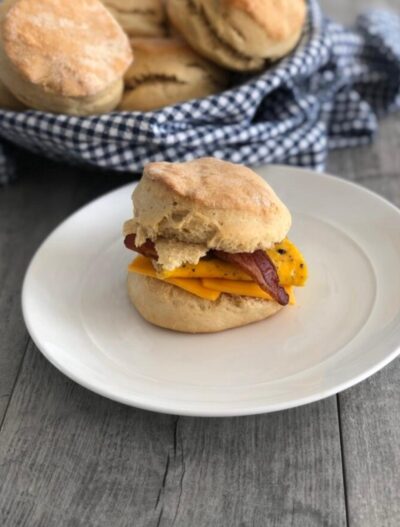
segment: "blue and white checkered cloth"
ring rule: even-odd
[[[372,11],[360,16],[354,29],[350,30],[323,17],[317,0],[309,0],[308,20],[301,43],[293,54],[259,75],[244,79],[238,86],[220,94],[147,113],[116,113],[84,118],[30,111],[19,113],[0,110],[0,182],[6,183],[12,176],[13,165],[10,153],[12,143],[56,160],[118,171],[140,172],[146,162],[163,160],[178,161],[203,156],[212,156],[250,165],[266,163],[284,163],[323,169],[328,149],[355,146],[370,143],[377,128],[377,116],[400,108],[400,18],[392,12]]]

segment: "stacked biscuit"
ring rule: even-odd
[[[149,38],[156,37],[165,37],[168,33],[165,9],[163,0],[103,0],[104,4],[113,15],[127,34],[131,37],[145,37]]]
[[[269,62],[278,60],[292,51],[299,41],[305,21],[306,11],[305,0],[173,0],[159,1],[157,10],[155,1],[144,2],[140,0],[103,0],[114,12],[118,4],[117,18],[130,35],[135,59],[125,76],[125,91],[119,109],[129,111],[148,111],[187,100],[206,96],[223,90],[229,85],[230,71],[251,72],[260,70]],[[138,28],[139,24],[132,21],[144,18],[142,26],[146,31],[131,31],[132,27]],[[154,35],[158,27],[157,38],[142,38]],[[166,16],[162,13],[165,4]],[[130,10],[129,22],[126,16]],[[166,37],[166,32],[173,36]]]
[[[80,0],[79,4],[62,0],[15,0],[2,8],[0,26],[0,71],[1,81],[13,96],[27,107],[50,112],[83,115],[109,112],[116,108],[121,99],[124,86],[123,77],[132,60],[132,53],[128,38],[120,26],[99,0]]]
[[[15,110],[30,108],[51,112],[75,115],[101,114],[117,109],[125,111],[147,111],[220,92],[228,86],[230,71],[252,72],[262,69],[268,62],[277,60],[290,52],[297,44],[301,35],[306,13],[305,0],[82,0],[78,3],[61,0],[5,0],[0,8],[0,107]]]

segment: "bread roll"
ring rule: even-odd
[[[162,37],[166,35],[167,31],[166,16],[164,2],[163,0],[103,0],[104,4],[116,19],[127,34],[131,37]]]
[[[0,25],[0,78],[13,95],[28,107],[44,111],[77,115],[87,115],[107,112],[115,109],[121,99],[123,88],[123,76],[132,61],[132,53],[128,39],[122,29],[99,0],[81,0],[77,3],[60,0],[17,0],[7,10],[3,10]]]
[[[306,16],[306,7],[305,0],[167,0],[167,12],[172,23],[179,31],[193,48],[206,57],[221,65],[233,70],[242,71],[253,71],[261,69],[267,61],[274,61],[288,54],[296,45],[300,39]]]
[[[233,253],[238,252],[253,252],[259,249],[267,249],[284,238],[291,227],[291,216],[289,211],[269,185],[253,171],[247,167],[211,158],[203,158],[184,163],[151,163],[146,166],[141,180],[133,193],[134,219],[127,223],[125,234],[136,233],[136,245],[141,245],[148,239],[155,241],[159,238],[173,239],[188,243],[202,244],[209,248],[217,249]]]
[[[222,294],[218,300],[214,302],[200,298],[168,283],[131,272],[128,276],[128,291],[130,299],[142,316],[149,322],[158,326],[181,332],[194,333],[211,333],[245,325],[265,319],[277,313],[282,307],[277,302],[241,296],[234,296]]]
[[[167,38],[163,39],[133,39],[132,44],[135,60],[125,75],[125,90],[119,109],[133,111],[148,111],[192,99],[204,97],[222,90],[226,87],[228,78],[227,73],[214,64],[200,56],[187,45],[183,40],[174,38]]]

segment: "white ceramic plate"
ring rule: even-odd
[[[287,308],[271,319],[245,327],[211,335],[185,335],[157,328],[142,320],[128,300],[125,283],[127,266],[133,255],[122,246],[121,225],[131,214],[130,196],[134,185],[126,186],[99,199],[77,212],[54,231],[37,252],[28,270],[23,287],[23,311],[26,324],[35,343],[52,364],[72,379],[94,392],[130,405],[168,413],[205,416],[229,416],[269,412],[288,408],[314,401],[338,392],[364,379],[384,366],[400,352],[400,211],[377,195],[340,179],[300,169],[272,166],[260,170],[291,210],[294,224],[289,237],[300,247],[309,264],[309,281],[305,289],[297,289],[298,306]]]

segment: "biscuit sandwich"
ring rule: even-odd
[[[134,217],[124,223],[125,246],[139,254],[128,267],[128,290],[131,301],[144,318],[155,325],[181,332],[198,333],[215,332],[252,323],[269,317],[295,301],[292,287],[304,285],[307,277],[307,266],[299,250],[286,237],[291,225],[291,213],[267,183],[249,168],[212,158],[203,158],[184,163],[156,162],[146,166],[141,180],[133,193]]]
[[[228,74],[218,66],[200,56],[181,39],[177,38],[150,39],[137,38],[131,40],[135,60],[128,70],[125,76],[125,89],[119,109],[125,111],[148,111],[175,104],[192,99],[204,97],[223,90],[227,86]]]
[[[61,0],[17,0],[9,3],[0,12],[0,77],[7,89],[20,101],[28,107],[44,111],[77,115],[97,114],[112,111],[119,104],[123,90],[123,77],[132,60],[132,52],[128,38],[114,18],[99,0],[82,0],[78,3]]]
[[[193,48],[204,56],[229,69],[240,71],[254,71],[262,69],[267,61],[275,61],[286,55],[295,48],[301,36],[306,16],[306,0],[167,0],[167,13],[172,24],[184,37]]]

